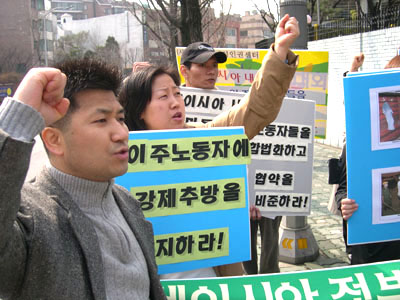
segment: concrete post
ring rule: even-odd
[[[283,217],[280,229],[280,244],[279,249],[280,253],[279,258],[280,261],[294,264],[300,264],[306,262],[315,260],[319,254],[319,248],[311,229],[307,222],[307,217],[299,216],[300,217],[287,216]],[[292,46],[293,49],[307,49],[308,34],[307,25],[307,13],[306,0],[281,0],[280,5],[280,15],[283,16],[286,14],[293,16],[299,21],[300,33],[299,37]]]

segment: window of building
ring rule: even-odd
[[[31,7],[36,9],[37,10],[44,10],[44,0],[31,0]]]
[[[248,31],[246,30],[242,30],[244,31],[240,31],[240,36],[248,36]]]
[[[55,51],[54,50],[54,45],[52,40],[47,40],[41,39],[39,42],[40,51],[44,52],[45,50],[46,48],[48,53],[49,52]]]
[[[226,31],[226,35],[229,36],[236,36],[236,29],[232,28],[227,28]]]
[[[228,48],[234,48],[237,46],[234,44],[226,44],[225,47]]]
[[[45,25],[45,30],[48,32],[53,32],[53,24],[51,20],[46,19],[45,21],[46,27]]]

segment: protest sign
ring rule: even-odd
[[[313,134],[315,110],[315,102],[285,98],[279,113],[275,121],[266,127],[255,137],[251,141],[252,162],[249,167],[249,188],[250,202],[256,205],[260,210],[263,216],[270,217],[277,215],[309,215],[311,206],[313,155]],[[216,90],[209,90],[181,87],[186,109],[187,121],[206,122],[211,120],[220,113],[227,110],[240,101],[246,94]]]
[[[155,254],[160,274],[171,273],[243,261],[250,259],[249,239],[249,215],[247,181],[247,165],[250,161],[250,145],[242,127],[225,128],[142,131],[131,132],[129,143],[129,163],[127,173],[116,179],[116,183],[126,187],[140,203],[144,215],[153,224],[155,239]]]
[[[327,109],[328,79],[328,59],[329,55],[327,51],[294,50],[293,52],[299,56],[299,64],[293,79],[287,92],[286,98],[314,100],[316,104],[315,133],[316,138],[325,139],[326,133]],[[249,49],[215,48],[215,50],[224,52],[228,58],[226,62],[218,65],[219,71],[216,86],[220,89],[236,92],[247,92],[254,80],[257,71],[261,66],[263,59],[269,50],[263,49]],[[184,47],[176,47],[177,65],[180,66],[180,60]],[[184,79],[181,75],[181,79],[184,84]]]
[[[395,240],[400,239],[400,203],[398,189],[400,170],[399,158],[400,154],[400,74],[399,70],[389,70],[372,73],[354,73],[344,80],[346,122],[348,197],[354,200],[359,204],[359,208],[348,221],[348,244],[359,244]]]
[[[298,300],[302,299],[311,300],[344,299],[360,299],[398,300],[400,293],[400,261],[379,263],[338,268],[323,269],[311,271],[251,276],[225,277],[207,279],[173,280],[166,280],[160,281],[169,300],[198,300],[203,299],[218,300],[282,300],[293,299]]]

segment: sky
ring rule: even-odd
[[[221,1],[222,1],[223,5],[223,12],[226,14],[228,11],[230,3],[232,6],[230,13],[233,14],[240,14],[242,17],[245,13],[245,11],[250,11],[256,10],[255,4],[260,10],[263,9],[268,12],[268,9],[267,1],[270,3],[271,12],[276,13],[276,3],[281,2],[278,0],[219,0],[215,0],[211,6],[215,9],[218,15],[221,10]]]
[[[279,4],[280,0],[218,0],[214,0],[214,2],[210,5],[215,9],[217,17],[218,16],[223,6],[223,11],[226,15],[228,12],[229,6],[232,5],[230,12],[230,14],[240,14],[242,17],[245,13],[245,11],[251,11],[256,10],[255,3],[259,9],[263,9],[266,11],[268,11],[267,1],[270,3],[271,10],[274,14],[276,11],[276,3]],[[132,2],[136,0],[134,0],[127,0]],[[222,2],[222,6],[221,5]]]

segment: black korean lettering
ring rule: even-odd
[[[204,95],[200,96],[199,103],[197,105],[197,107],[203,106],[201,107],[205,108],[209,108],[209,104],[210,96],[202,96]]]
[[[144,211],[151,210],[154,206],[153,201],[154,203],[155,196],[155,192],[152,190],[148,191],[150,192],[139,192],[135,193],[136,200],[137,199],[140,203],[141,209]]]
[[[285,144],[285,147],[284,152],[285,156],[294,156],[296,149],[296,145],[287,144],[286,146]]]
[[[197,160],[205,160],[209,158],[210,147],[208,141],[204,141],[202,142],[193,142],[192,153],[194,159]]]
[[[235,140],[233,147],[233,154],[235,157],[239,157],[240,156],[245,157],[249,156],[249,141],[246,137],[245,139],[237,140]]]
[[[265,185],[265,184],[267,173],[261,172],[257,172],[255,176],[255,185]]]
[[[282,207],[289,207],[289,205],[291,201],[290,195],[281,195],[279,198],[279,206]]]
[[[186,236],[182,236],[184,235],[180,236],[176,239],[176,254],[180,255],[185,253],[190,254],[194,253],[193,252],[193,248],[194,240],[192,235]]]
[[[172,147],[172,153],[174,156],[173,158],[172,156],[172,161],[185,161],[190,160],[190,151],[188,150],[179,150],[177,144],[173,144]]]
[[[197,117],[186,117],[186,123],[193,122],[197,122]]]
[[[264,128],[264,131],[265,135],[270,137],[275,136],[276,129],[276,125],[272,124],[269,125]]]
[[[287,125],[280,125],[276,126],[278,127],[278,132],[277,130],[276,136],[288,137],[287,136],[287,131],[288,133]]]
[[[224,103],[224,99],[222,98],[217,98],[213,99],[213,100],[211,105],[213,109],[217,109],[222,110]]]
[[[181,189],[181,195],[179,199],[181,201],[186,201],[188,207],[192,205],[192,201],[198,200],[197,190],[196,187],[188,186],[186,187]]]
[[[233,183],[228,183],[224,185],[224,192],[223,190],[224,197],[224,201],[237,201],[239,200],[240,186],[238,183],[232,182]]]
[[[214,158],[216,157],[227,158],[228,156],[228,150],[230,147],[228,140],[224,139],[224,140],[220,141],[222,140],[213,141],[212,144],[214,150],[212,154],[213,159]]]
[[[145,161],[145,153],[146,145],[144,144],[140,144],[139,146],[137,145],[131,145],[129,148],[129,154],[128,163],[131,164],[135,163],[137,160],[138,159],[139,159],[139,163],[144,163]]]
[[[184,99],[185,106],[188,107],[195,107],[196,97],[196,95],[186,95]]]
[[[266,144],[262,144],[261,147],[261,155],[269,155],[271,154],[272,144],[273,143],[270,143]]]
[[[212,119],[204,118],[203,119],[202,117],[201,122],[205,124],[210,122],[211,120],[212,122]]]
[[[256,194],[255,201],[255,206],[265,207],[263,206],[265,206],[266,196],[267,195],[262,195]]]
[[[296,156],[303,156],[305,157],[306,155],[307,147],[305,146],[298,145],[297,148],[298,152],[297,150]]]
[[[284,148],[284,145],[282,144],[275,144],[273,148],[273,155],[276,156],[282,156]]]
[[[267,207],[277,207],[278,201],[278,195],[268,195],[267,203]]]
[[[156,158],[158,163],[162,163],[164,158],[165,158],[169,157],[168,146],[167,144],[163,144],[159,145],[152,145],[152,149],[153,151],[150,156],[152,159]]]
[[[174,238],[170,237],[170,238],[161,239],[157,239],[156,242],[155,248],[157,249],[156,253],[156,257],[165,256],[172,256],[174,247],[173,246],[174,242]]]
[[[175,188],[171,188],[173,189],[159,190],[158,192],[160,196],[160,199],[158,204],[158,208],[166,207],[167,208],[172,208],[176,207],[176,190]]]
[[[279,183],[280,178],[280,174],[278,173],[270,173],[268,176],[268,181],[273,184],[278,185]]]
[[[251,153],[252,155],[256,155],[259,154],[260,144],[259,142],[251,142]]]
[[[289,126],[288,133],[288,137],[293,138],[297,138],[298,136],[299,131],[299,127],[297,126]]]
[[[205,234],[199,235],[198,249],[202,252],[207,251],[213,251],[214,247],[214,244],[216,240],[214,232],[209,234]]]
[[[309,139],[311,134],[311,129],[308,127],[303,127],[301,128],[300,137],[302,139]]]
[[[216,196],[219,190],[217,183],[212,185],[206,186],[201,186],[200,193],[201,198],[201,202],[205,204],[210,204],[214,203],[217,199],[217,197]]]
[[[292,205],[293,207],[300,208],[303,201],[302,196],[293,196],[293,200]]]
[[[282,179],[282,185],[287,186],[291,186],[293,181],[293,174],[287,173],[285,174],[283,174]]]

